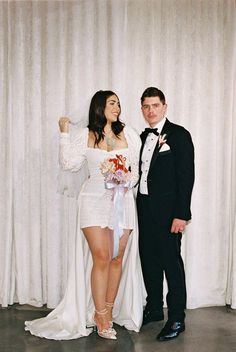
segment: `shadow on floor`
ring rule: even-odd
[[[42,317],[48,314],[49,310],[46,308],[36,308],[26,305],[21,306],[16,304],[7,308],[0,308],[0,352],[236,352],[236,311],[232,310],[228,307],[216,307],[196,309],[187,311],[186,326],[186,331],[176,339],[168,342],[158,342],[154,339],[163,325],[163,322],[154,322],[149,324],[142,328],[140,333],[131,332],[121,327],[116,326],[118,340],[114,341],[110,340],[105,340],[99,337],[94,333],[87,337],[68,341],[60,341],[48,340],[30,335],[29,332],[24,331],[24,321]]]

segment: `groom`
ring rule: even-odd
[[[144,311],[143,325],[153,321],[159,321],[164,319],[163,308],[163,279],[165,274],[168,286],[167,302],[168,310],[168,319],[164,327],[157,336],[157,340],[162,341],[173,339],[185,330],[185,322],[186,292],[184,267],[181,255],[181,237],[187,223],[191,218],[190,204],[194,178],[194,149],[190,133],[184,128],[169,121],[166,117],[167,106],[163,92],[156,87],[149,87],[143,93],[141,99],[141,107],[144,118],[150,126],[141,134],[142,144],[140,155],[140,181],[137,200],[139,227],[139,243],[141,260],[144,279],[147,292],[147,304]]]

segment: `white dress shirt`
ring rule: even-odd
[[[141,169],[142,173],[140,182],[140,186],[139,191],[141,194],[148,195],[147,178],[149,171],[151,161],[154,150],[159,139],[159,136],[157,136],[153,133],[149,133],[146,139],[143,150],[141,158]],[[165,116],[157,125],[152,128],[157,128],[157,132],[162,133],[161,132],[166,120]]]

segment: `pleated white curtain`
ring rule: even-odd
[[[15,302],[55,307],[63,295],[66,283],[68,263],[76,225],[76,200],[57,193],[58,157],[58,132],[57,121],[60,116],[69,114],[75,122],[86,121],[90,99],[97,89],[113,89],[121,99],[123,120],[141,131],[144,125],[140,110],[140,96],[145,88],[152,85],[157,86],[165,92],[168,103],[168,118],[172,121],[184,125],[192,134],[196,152],[196,177],[192,206],[193,219],[186,232],[183,242],[183,251],[186,267],[189,308],[229,304],[236,309],[236,127],[235,112],[236,12],[234,0],[83,0],[79,1],[18,1],[0,2],[0,151],[0,304],[6,306]]]

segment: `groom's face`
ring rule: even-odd
[[[143,115],[145,119],[151,127],[154,127],[157,123],[161,121],[165,115],[167,108],[167,104],[163,104],[158,96],[154,96],[156,97],[146,97],[143,102],[141,108]]]

